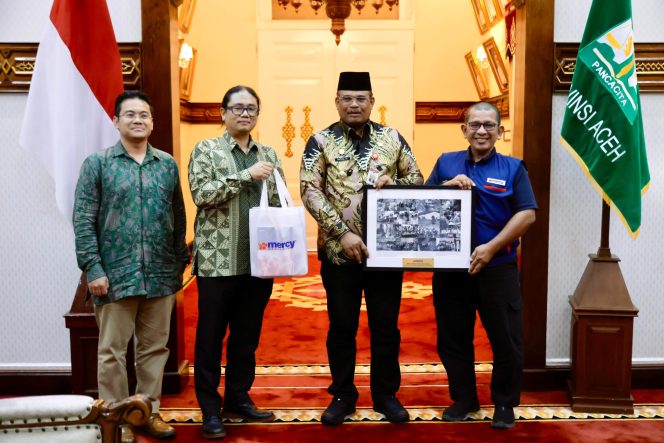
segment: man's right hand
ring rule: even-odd
[[[259,161],[247,169],[251,176],[253,180],[264,180],[268,178],[273,172],[274,166],[272,163],[265,161]]]
[[[475,184],[471,179],[464,174],[459,174],[452,179],[442,183],[443,185],[450,186],[456,186],[462,189],[468,190],[472,188]]]
[[[98,297],[105,297],[108,293],[109,284],[108,280],[109,279],[105,276],[94,280],[88,283],[88,289],[91,295]]]
[[[352,232],[346,232],[340,239],[340,243],[343,249],[345,255],[352,260],[356,261],[358,263],[362,263],[363,259],[369,255],[368,249],[362,240],[360,236]]]

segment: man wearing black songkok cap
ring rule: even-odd
[[[379,189],[385,185],[399,184],[410,185],[423,184],[423,178],[410,147],[397,130],[371,121],[370,116],[374,101],[369,72],[341,72],[335,102],[341,120],[311,136],[304,151],[301,169],[301,194],[304,205],[318,223],[318,255],[321,262],[321,276],[327,295],[328,318],[330,322],[327,339],[327,347],[332,383],[327,390],[334,398],[320,419],[326,425],[340,425],[355,409],[358,392],[353,380],[356,360],[356,338],[363,291],[366,303],[371,337],[371,391],[374,409],[392,422],[404,422],[409,420],[408,413],[395,396],[400,386],[400,371],[398,359],[400,343],[400,332],[397,324],[401,298],[402,271],[365,271],[362,266],[363,260],[369,253],[362,239],[361,210],[364,184],[370,184]]]

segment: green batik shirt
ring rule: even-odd
[[[349,231],[363,237],[362,212],[363,187],[367,181],[369,170],[374,169],[392,178],[398,185],[420,185],[424,181],[410,146],[395,129],[370,121],[365,125],[362,137],[342,122],[337,122],[310,137],[305,147],[300,171],[301,193],[303,204],[318,223],[318,254],[320,259],[326,259],[336,265],[354,263],[343,252],[339,238]]]
[[[260,199],[261,183],[252,179],[247,168],[259,161],[266,161],[274,164],[283,178],[283,173],[276,153],[272,148],[249,139],[249,153],[245,154],[228,132],[224,132],[223,136],[199,142],[192,152],[189,164],[189,183],[193,200],[197,207],[194,230],[193,274],[203,277],[212,277],[250,274],[249,249],[249,233],[248,220],[250,207],[258,206]],[[280,206],[273,175],[267,180],[270,206]]]
[[[173,294],[181,288],[182,273],[189,260],[189,254],[185,241],[186,218],[177,164],[172,156],[149,145],[143,162],[139,165],[127,152],[119,140],[114,146],[89,156],[82,165],[76,189],[73,216],[77,262],[89,282],[105,276],[109,279],[109,291],[107,296],[93,298],[96,304],[110,303],[131,296],[157,297]]]

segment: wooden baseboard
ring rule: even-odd
[[[72,394],[71,370],[21,370],[19,371],[0,371],[0,396],[46,395]]]
[[[523,377],[523,390],[528,391],[561,390],[567,389],[567,382],[570,378],[570,368],[546,368],[542,369],[525,369]],[[641,365],[632,367],[632,389],[664,389],[664,365]]]

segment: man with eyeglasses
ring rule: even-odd
[[[341,72],[335,101],[340,120],[310,137],[304,151],[301,168],[301,193],[304,205],[318,223],[318,256],[321,263],[321,277],[326,291],[329,322],[327,349],[332,381],[327,391],[334,397],[320,419],[325,425],[341,425],[346,417],[354,412],[359,393],[353,381],[356,361],[356,339],[363,291],[365,298],[371,336],[371,371],[370,386],[374,409],[391,422],[405,422],[409,420],[408,413],[396,397],[400,384],[400,371],[398,359],[400,344],[400,332],[397,324],[400,305],[403,272],[397,271],[364,271],[362,263],[369,253],[362,239],[361,211],[364,184],[369,184],[379,189],[385,185],[398,184],[410,185],[423,183],[423,179],[411,149],[397,130],[374,122],[369,119],[374,103],[369,72]]]
[[[437,346],[439,355],[448,375],[450,395],[454,403],[443,411],[443,421],[461,421],[480,409],[474,369],[474,329],[477,311],[487,333],[494,356],[491,390],[491,399],[495,406],[492,423],[492,428],[505,429],[515,427],[514,407],[519,404],[523,363],[522,323],[522,304],[517,263],[517,250],[520,238],[534,222],[537,205],[523,160],[496,153],[495,143],[503,133],[498,109],[490,103],[480,102],[468,107],[461,129],[470,146],[466,150],[441,154],[426,184],[452,186],[464,189],[473,189],[475,193],[473,247],[468,271],[435,272],[432,283],[437,325]]]
[[[121,93],[116,100],[113,120],[121,139],[113,146],[89,156],[82,165],[75,193],[73,220],[78,265],[86,275],[89,293],[93,298],[95,315],[99,330],[97,377],[100,398],[116,402],[129,396],[126,366],[126,352],[129,341],[135,335],[136,392],[151,397],[153,411],[148,423],[138,430],[158,438],[171,438],[176,431],[159,417],[159,408],[164,368],[169,354],[168,343],[171,315],[176,293],[182,286],[182,274],[189,260],[189,252],[185,242],[186,220],[177,164],[172,156],[151,146],[147,140],[153,129],[152,108],[149,98],[139,90]],[[121,442],[134,442],[133,431],[128,425],[122,427]]]
[[[190,190],[197,209],[194,230],[193,272],[196,276],[198,288],[198,317],[195,347],[195,392],[203,417],[201,432],[204,437],[211,439],[223,438],[226,434],[221,415],[256,422],[267,422],[275,419],[274,412],[257,407],[249,394],[256,374],[256,353],[259,343],[264,313],[272,292],[273,279],[252,277],[250,261],[249,222],[250,208],[259,206],[263,182],[267,188],[270,205],[279,206],[279,196],[275,186],[274,169],[283,177],[281,163],[275,150],[254,138],[251,133],[257,124],[260,108],[260,98],[254,89],[248,86],[238,85],[229,89],[222,98],[220,109],[225,130],[219,136],[198,142],[192,151],[188,169]],[[227,334],[223,398],[219,389],[221,372],[220,367],[224,340]]]

